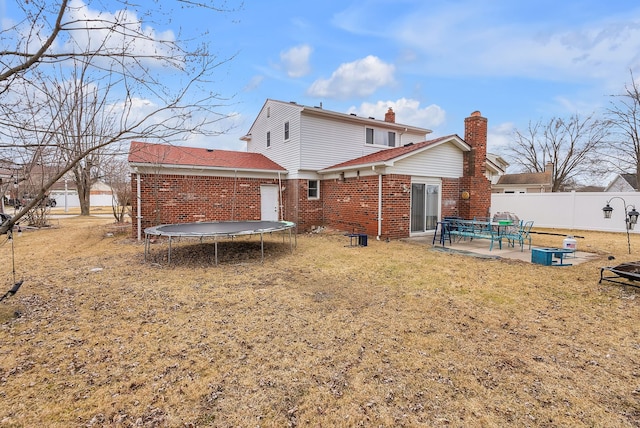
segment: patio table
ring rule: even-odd
[[[452,236],[456,237],[460,240],[469,238],[470,240],[477,239],[488,239],[490,242],[490,250],[492,250],[494,241],[498,241],[500,249],[502,249],[502,240],[501,233],[504,229],[501,228],[510,225],[503,223],[477,219],[475,220],[450,220],[448,227],[448,233],[450,237]]]

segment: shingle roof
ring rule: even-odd
[[[395,160],[409,154],[426,148],[455,138],[460,139],[455,135],[449,135],[432,140],[410,144],[404,146],[383,150],[344,162],[334,165],[324,169],[325,171],[328,170],[341,169],[364,165],[378,164],[390,161]]]
[[[621,174],[621,177],[628,182],[630,186],[634,189],[638,190],[637,175],[635,174]]]
[[[286,171],[285,169],[262,154],[235,151],[215,150],[200,148],[184,147],[165,144],[156,144],[132,141],[128,158],[129,163],[163,165],[186,166],[196,166],[214,168],[230,169]]]
[[[539,173],[525,173],[509,174],[505,174],[501,176],[496,184],[499,185],[551,185],[551,172],[541,172]]]

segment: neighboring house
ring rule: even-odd
[[[631,192],[638,191],[637,174],[617,174],[615,178],[611,181],[604,191],[607,192]]]
[[[505,159],[498,155],[490,153],[487,153],[486,166],[486,171],[485,175],[492,184],[496,184],[500,177],[506,174],[506,171],[509,165],[509,164]]]
[[[132,170],[133,212],[137,219],[132,226],[135,237],[145,228],[156,224],[202,221],[281,219],[295,222],[300,232],[323,226],[385,238],[400,238],[432,232],[441,217],[455,215],[468,218],[489,216],[490,183],[485,176],[487,120],[477,111],[465,120],[465,140],[453,135],[425,141],[427,129],[396,123],[394,112],[389,108],[384,121],[281,101],[267,100],[243,140],[247,142],[247,152],[212,150],[132,142],[129,157]]]
[[[492,185],[492,193],[543,193],[552,191],[553,179],[553,163],[547,163],[544,172],[536,173],[527,173],[505,174],[499,177],[496,183]]]
[[[76,185],[74,180],[63,178],[54,183],[49,192],[49,197],[55,200],[58,207],[79,207],[80,203]],[[90,192],[90,207],[108,207],[113,205],[113,189],[108,184],[101,180],[97,180],[91,187]]]

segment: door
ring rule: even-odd
[[[279,216],[278,187],[275,185],[260,185],[261,203],[261,220],[266,221],[279,221]]]
[[[411,189],[411,233],[417,233],[424,232],[435,229],[437,225],[439,209],[440,194],[440,186],[435,184],[413,183]]]

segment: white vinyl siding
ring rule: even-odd
[[[316,171],[352,159],[387,149],[381,145],[365,144],[365,129],[368,125],[362,121],[345,120],[334,117],[324,117],[320,115],[302,113],[303,106],[297,104],[273,100],[268,100],[250,129],[251,138],[247,143],[247,152],[261,153],[288,170],[290,179],[306,179],[308,171]],[[395,146],[399,147],[405,144],[423,142],[426,134],[418,132],[401,132],[396,128],[391,132],[395,132]],[[370,127],[388,132],[392,129],[385,129],[384,123],[380,123]],[[289,139],[285,142],[285,122],[289,122]],[[271,144],[267,148],[266,136],[269,131]]]
[[[464,153],[452,143],[444,143],[407,158],[396,162],[392,168],[387,171],[390,173],[417,176],[424,176],[450,178],[457,178],[463,176]]]
[[[300,134],[300,114],[301,106],[295,104],[280,102],[269,100],[256,119],[251,129],[252,138],[247,144],[247,152],[261,153],[280,165],[290,171],[297,171],[300,166],[300,148],[299,144]],[[289,138],[288,142],[284,143],[285,139],[284,126],[285,121],[289,123]],[[267,132],[270,132],[271,145],[267,151],[266,138]]]
[[[365,143],[365,128],[362,124],[336,120],[330,120],[317,116],[303,115],[301,119],[301,168],[311,170],[319,170],[352,159],[380,151],[386,148]],[[401,136],[396,133],[396,147],[404,144],[421,142],[425,140],[425,135],[407,133]]]

